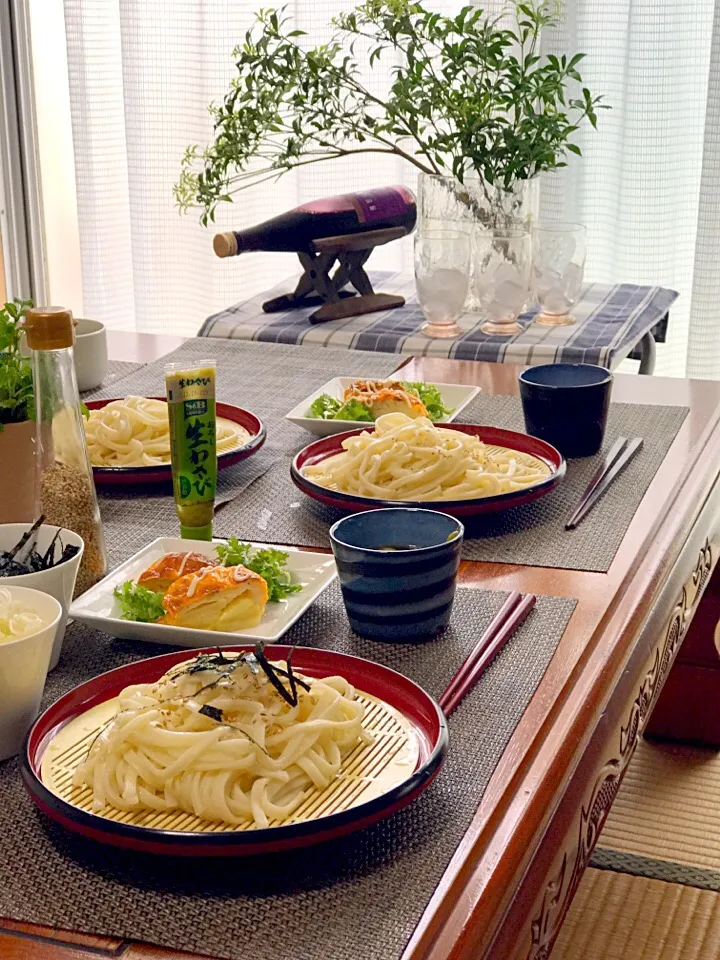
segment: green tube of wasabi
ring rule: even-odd
[[[174,495],[182,539],[211,540],[217,477],[215,376],[215,360],[204,360],[193,366],[182,364],[169,364],[165,366],[166,388],[169,417],[172,472]]]

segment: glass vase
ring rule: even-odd
[[[418,214],[417,231],[421,234],[449,228],[466,232],[470,239],[471,249],[468,294],[463,311],[477,313],[482,310],[478,292],[475,266],[478,252],[478,236],[489,231],[503,231],[520,227],[527,229],[536,215],[537,197],[537,179],[516,181],[511,190],[504,190],[498,185],[490,185],[476,174],[468,174],[462,184],[456,178],[420,172],[417,192]]]

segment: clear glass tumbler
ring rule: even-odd
[[[541,308],[534,322],[543,325],[568,325],[576,322],[570,311],[581,295],[586,254],[586,227],[582,224],[563,222],[542,222],[533,227],[533,290]]]
[[[503,231],[496,230],[476,234],[475,273],[476,289],[482,310],[487,319],[481,326],[482,331],[491,335],[510,336],[522,332],[523,328],[516,320],[525,306],[530,289],[532,250],[530,234],[524,230],[511,228]]]
[[[453,338],[463,333],[457,321],[462,313],[468,291],[470,264],[470,233],[462,230],[431,230],[417,233],[415,237],[415,271],[417,298],[426,320],[421,329],[427,336],[435,338]]]

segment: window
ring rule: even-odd
[[[192,215],[180,218],[171,194],[186,144],[207,142],[211,134],[207,103],[222,96],[233,70],[232,49],[247,29],[260,0],[63,0],[30,0],[49,280],[52,298],[116,327],[192,335],[207,315],[272,285],[296,271],[295,257],[266,253],[220,262],[212,254],[211,233]],[[715,257],[719,217],[699,215],[713,199],[712,183],[720,167],[720,142],[709,83],[720,40],[713,32],[714,0],[677,0],[660,5],[651,0],[565,0],[561,41],[588,54],[582,71],[592,90],[604,94],[613,109],[602,115],[598,133],[586,129],[579,137],[585,157],[541,183],[541,216],[583,221],[589,228],[588,280],[662,284],[681,293],[671,315],[670,342],[658,349],[657,373],[713,375],[720,366],[720,342],[705,350],[720,289]],[[414,173],[394,159],[372,156],[318,165],[245,194],[219,213],[217,228],[243,227],[310,198],[388,182],[414,183]],[[318,43],[327,37],[331,13],[354,6],[350,0],[330,5],[299,0],[292,6],[298,25]],[[408,245],[392,244],[381,254],[391,268],[409,267]],[[427,0],[435,9],[456,9],[455,0]]]

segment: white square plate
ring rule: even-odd
[[[368,422],[339,420],[326,420],[306,416],[315,398],[326,393],[338,399],[342,399],[345,389],[359,377],[337,377],[328,382],[300,403],[286,415],[286,419],[318,436],[323,437],[356,429],[372,429],[372,424]],[[455,384],[437,383],[445,406],[451,408],[452,412],[437,423],[452,422],[480,391],[480,387]],[[390,381],[402,380],[402,369],[394,376],[385,380]]]
[[[288,554],[287,568],[291,572],[294,582],[302,584],[303,589],[278,602],[269,602],[259,625],[244,631],[224,632],[184,628],[155,623],[142,623],[122,619],[117,601],[113,595],[114,588],[128,580],[136,580],[143,571],[164,554],[191,550],[215,559],[216,555],[213,544],[225,541],[194,541],[177,538],[159,538],[127,560],[79,598],[70,606],[69,616],[116,638],[133,639],[188,648],[209,647],[246,640],[276,642],[308,608],[327,587],[337,574],[333,555],[304,551],[291,547],[282,547]],[[253,543],[257,548],[269,545]]]

